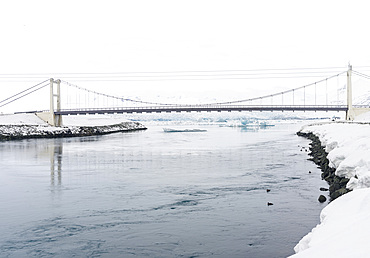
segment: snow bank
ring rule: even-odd
[[[17,139],[40,138],[47,138],[70,137],[83,136],[100,135],[118,132],[123,132],[137,130],[142,130],[146,129],[143,125],[137,122],[124,122],[112,125],[96,126],[70,126],[56,127],[41,125],[0,125],[0,140],[13,140]]]
[[[336,175],[350,179],[347,184],[347,188],[355,190],[336,199],[323,209],[320,216],[321,223],[317,226],[297,244],[294,249],[296,254],[290,257],[369,257],[370,251],[370,245],[368,245],[368,239],[370,239],[370,133],[370,123],[366,122],[357,122],[353,123],[341,122],[316,124],[304,127],[301,131],[306,133],[311,132],[318,136],[323,145],[325,145],[328,153],[327,157],[330,162],[330,166],[336,168]],[[369,121],[369,114],[360,117],[360,121]]]
[[[127,121],[121,116],[98,115],[90,116],[67,116],[63,117],[63,122],[64,126],[60,127],[56,127],[50,126],[35,115],[36,114],[28,114],[0,115],[0,140],[7,140],[31,138],[44,138],[67,137],[80,136],[99,135],[111,133],[147,129],[142,124],[135,122]]]
[[[124,115],[117,114],[107,115],[100,115],[83,115],[63,116],[62,118],[64,126],[99,126],[117,124],[124,122],[129,122]],[[20,114],[8,114],[0,115],[0,125],[47,125],[47,123],[40,119],[33,113],[24,113]]]
[[[43,121],[34,114],[30,113],[26,113],[28,114],[6,114],[0,115],[0,125],[47,125],[47,123]]]
[[[337,123],[317,124],[305,127],[301,131],[305,133],[312,132],[320,138],[322,145],[326,146],[326,151],[329,153],[327,157],[330,163],[330,167],[337,169],[335,173],[337,176],[349,178],[350,180],[347,185],[347,189],[357,189],[370,187],[370,123],[349,123],[339,122]]]
[[[321,223],[312,230],[312,232],[305,236],[294,249],[296,253],[292,258],[300,258],[341,257],[369,257],[370,251],[370,245],[367,243],[370,238],[370,188],[359,189],[346,194],[336,199],[323,209],[320,216]]]

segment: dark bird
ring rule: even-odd
[[[269,206],[273,205],[273,203],[268,202],[267,205]]]
[[[266,189],[266,192],[270,192],[271,190],[270,189]]]

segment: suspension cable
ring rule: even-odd
[[[265,99],[265,98],[277,96],[281,94],[283,95],[292,92],[294,93],[295,90],[305,89],[307,87],[323,82],[341,75],[345,73],[346,73],[346,71],[340,73],[321,80],[305,85],[292,89],[277,93],[273,94],[266,95],[258,97],[247,99],[232,101],[211,103],[199,104],[203,106],[214,105],[225,105],[239,103],[250,101],[254,101],[260,99]],[[136,100],[109,95],[84,88],[66,81],[62,80],[62,82],[68,85],[76,88],[82,90],[98,95],[124,101],[128,101],[138,103],[144,104],[159,105],[178,105],[176,104],[164,103],[152,102]]]
[[[232,104],[244,102],[257,100],[261,98],[265,98],[282,94],[291,93],[289,92],[294,92],[294,90],[304,89],[305,88],[317,84],[315,83],[320,83],[326,81],[326,80],[334,78],[343,74],[347,72],[347,71],[334,75],[329,77],[309,84],[292,89],[281,92],[276,93],[274,94],[264,95],[264,96],[247,99],[233,101],[225,102],[212,103],[203,105],[217,105]]]
[[[66,81],[62,80],[62,82],[69,86],[74,87],[80,90],[86,91],[90,93],[91,93],[105,97],[111,98],[123,101],[127,101],[144,104],[159,105],[178,105],[176,104],[161,103],[155,102],[151,102],[136,100],[114,96],[113,95],[109,95],[84,88],[74,84],[70,83]]]
[[[36,87],[50,80],[46,80],[44,81],[39,83],[31,87],[16,94],[1,101],[0,102],[1,103],[2,103],[19,95]]]
[[[11,103],[28,95],[41,89],[49,85],[50,84],[46,84],[44,85],[43,85],[38,88],[23,95],[19,97],[9,101],[7,103],[0,105],[0,107],[2,107]],[[18,95],[20,94],[16,94],[15,96]]]
[[[367,79],[370,79],[370,76],[356,71],[352,70],[353,74],[354,72],[355,74]]]

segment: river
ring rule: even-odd
[[[0,229],[0,257],[285,257],[294,253],[293,246],[319,222],[319,214],[324,205],[318,202],[319,188],[327,185],[320,177],[320,172],[308,157],[302,146],[308,146],[308,140],[295,135],[301,123],[285,122],[263,130],[247,130],[240,128],[215,125],[176,125],[175,128],[203,128],[207,132],[166,133],[161,129],[169,125],[152,124],[144,131],[77,138],[51,139],[34,139],[4,142],[0,142]]]

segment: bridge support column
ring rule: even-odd
[[[59,79],[55,81],[57,85],[57,94],[54,94],[53,97],[55,96],[57,101],[56,110],[57,112],[61,111],[61,100],[60,83],[61,83],[60,79]],[[53,126],[62,126],[62,115],[55,115],[54,113],[54,119],[55,125]]]
[[[59,79],[54,81],[53,77],[50,80],[50,111],[48,112],[36,113],[37,116],[44,121],[53,126],[62,126],[62,116],[60,115],[55,115],[54,106],[54,97],[56,97],[56,105],[57,103],[56,111],[60,111],[61,110],[60,87],[60,83],[61,81]],[[55,95],[54,93],[54,83],[58,84],[57,85],[57,91]]]
[[[355,113],[354,110],[352,106],[352,85],[351,81],[352,71],[352,67],[353,66],[349,65],[347,73],[347,105],[348,109],[346,113],[346,120],[353,121],[355,117]]]

